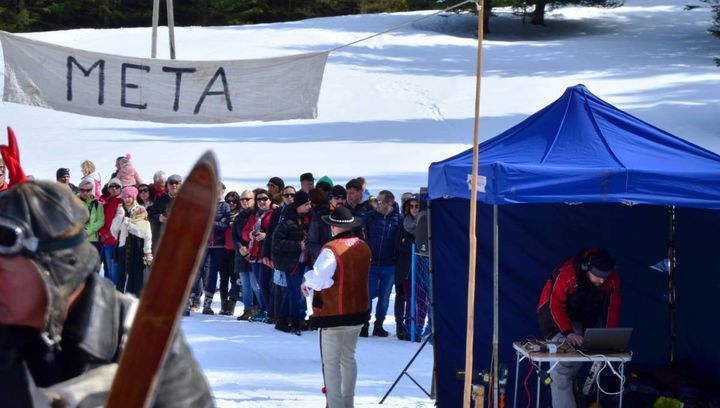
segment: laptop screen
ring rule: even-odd
[[[582,350],[588,351],[619,352],[624,352],[628,350],[630,338],[633,330],[632,328],[587,328],[584,335]]]

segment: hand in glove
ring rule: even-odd
[[[153,261],[153,257],[151,253],[148,253],[143,256],[143,261],[146,266],[151,266]]]

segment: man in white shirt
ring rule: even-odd
[[[369,318],[369,301],[368,278],[370,266],[371,252],[367,244],[353,234],[353,228],[361,225],[362,219],[354,216],[346,207],[339,207],[331,214],[322,217],[323,221],[330,225],[333,238],[324,245],[312,269],[305,273],[305,281],[300,288],[307,297],[314,290],[312,324],[319,328],[320,349],[328,408],[352,407],[354,403],[354,393],[357,375],[355,351],[361,328]]]

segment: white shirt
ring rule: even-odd
[[[306,272],[305,275],[305,284],[307,287],[317,291],[331,287],[334,283],[333,276],[336,269],[336,261],[334,253],[329,249],[323,248],[313,266],[313,269]]]

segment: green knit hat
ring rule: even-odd
[[[333,181],[327,176],[322,176],[316,183],[316,187],[320,186],[319,185],[319,184],[324,183],[328,184],[329,186],[327,189],[328,192],[334,185]]]

